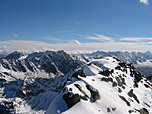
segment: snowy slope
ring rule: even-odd
[[[101,114],[105,114],[109,113],[114,114],[126,114],[130,113],[135,114],[152,114],[152,84],[148,81],[130,64],[121,62],[117,59],[112,57],[107,57],[103,59],[92,60],[89,64],[84,65],[79,69],[74,72],[70,75],[69,76],[66,82],[65,86],[58,96],[56,96],[54,100],[51,103],[46,113],[47,114]]]

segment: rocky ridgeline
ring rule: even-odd
[[[94,113],[95,114],[101,113],[102,114],[112,113],[114,114],[131,113],[148,114],[152,113],[152,84],[137,71],[131,64],[122,62],[119,60],[115,58],[109,57],[105,57],[107,58],[96,60],[95,60],[83,66],[79,69],[74,72],[68,77],[64,87],[60,94],[52,101],[46,113],[47,114],[58,114],[62,113],[67,114],[75,114],[79,113],[80,114],[86,113],[90,114]]]

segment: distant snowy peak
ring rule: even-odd
[[[14,59],[12,60],[16,60],[25,55],[24,53],[15,51],[15,52],[12,53],[6,56],[5,59],[9,60]]]
[[[147,114],[152,113],[152,84],[141,75],[131,64],[122,62],[117,59],[113,57],[106,57],[106,58],[94,60],[84,65],[70,75],[69,76],[62,91],[60,93],[51,103],[46,113],[47,114],[85,114],[83,113],[90,114],[105,114],[109,113],[116,114],[126,114],[130,113],[143,114]]]
[[[0,59],[0,67],[4,67],[0,69],[5,69],[5,71],[13,73],[16,72],[29,73],[27,74],[32,73],[36,73],[36,74],[44,72],[49,74],[52,75],[62,75],[72,71],[77,68],[81,66],[84,63],[79,60],[75,58],[74,58],[70,55],[63,51],[56,51],[58,52],[51,51],[48,51],[44,52],[37,52],[29,54],[25,54],[20,52],[14,52],[5,57]],[[3,72],[2,70],[1,72]]]

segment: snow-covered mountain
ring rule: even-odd
[[[51,51],[48,51],[44,52],[38,52],[27,55],[20,52],[15,52],[10,54],[4,58],[0,59],[0,68],[5,70],[1,70],[2,73],[5,74],[4,71],[8,72],[6,73],[14,74],[14,76],[16,72],[19,72],[26,75],[26,77],[32,74],[36,74],[38,78],[38,74],[46,73],[46,75],[50,75],[48,77],[56,76],[60,76],[72,71],[72,70],[77,68],[83,64],[84,63],[79,60],[74,58],[70,55],[63,51],[56,51],[58,52]],[[15,75],[15,78],[25,78],[23,77],[16,77]]]
[[[49,105],[56,95],[58,95],[62,89],[66,80],[66,75],[71,72],[75,69],[79,67],[84,63],[79,60],[74,58],[70,55],[62,51],[52,52],[54,51],[46,51],[48,52],[43,52],[28,54],[17,52],[12,53],[5,57],[0,59],[0,112],[3,114],[3,112],[11,114],[16,114],[14,113],[21,114],[40,114],[44,113],[47,109]]]
[[[57,95],[51,103],[46,113],[47,114],[85,114],[83,113],[90,114],[105,114],[109,113],[114,114],[152,114],[152,84],[137,71],[131,64],[122,62],[117,59],[114,57],[105,57],[107,58],[99,59],[95,59],[78,69],[68,76],[66,83],[64,87],[61,92]]]
[[[141,53],[143,52],[123,52],[119,51],[113,52],[107,51],[109,52],[100,51],[96,51],[98,52],[93,52],[89,54],[82,54],[88,57],[90,59],[98,59],[103,58],[108,56],[110,57],[114,56],[121,60],[123,62],[128,62],[134,64],[136,64],[138,62],[146,62],[147,60],[151,60],[152,58],[152,54],[149,52]]]
[[[111,52],[97,51],[98,52],[93,52],[89,54],[80,54],[84,57],[89,60],[96,59],[100,59],[108,56],[111,57],[115,57],[122,61],[123,62],[128,62],[133,64],[138,71],[140,71],[140,73],[147,77],[151,75],[152,73],[152,53],[148,51],[144,53],[140,52],[123,52],[119,51],[115,52]],[[79,56],[81,55],[76,55]]]
[[[90,59],[89,56],[83,55],[70,55],[63,51],[48,51],[44,52],[38,52],[29,54],[25,54],[20,52],[16,52],[12,53],[5,57],[0,58],[0,112],[3,114],[4,112],[10,114],[42,114],[46,112],[46,114],[70,114],[83,113],[94,114],[98,113],[103,114],[111,113],[116,114],[136,113],[147,114],[147,112],[152,113],[151,109],[152,107],[152,87],[151,83],[140,74],[131,64],[127,63],[121,62],[114,57],[108,57],[100,59],[99,58],[93,59],[95,58]]]

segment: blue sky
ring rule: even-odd
[[[152,1],[144,0],[0,0],[0,48],[1,52],[14,48],[14,50],[19,50],[17,47],[24,50],[27,42],[32,44],[30,46],[36,50],[41,47],[48,49],[62,49],[71,50],[75,49],[80,50],[88,50],[92,49],[97,50],[107,50],[111,51],[116,44],[121,44],[113,50],[121,50],[122,45],[128,45],[122,50],[135,51],[146,51],[152,49],[151,45],[152,43]],[[25,47],[20,46],[20,42],[25,41]],[[106,49],[100,45],[108,46],[110,44],[110,48]],[[134,47],[129,47],[135,45],[141,49],[137,49]],[[78,45],[71,48],[71,44]],[[12,41],[14,44],[12,47]],[[97,47],[91,47],[91,45]],[[46,48],[46,44],[48,45]],[[90,45],[90,47],[87,46]]]

